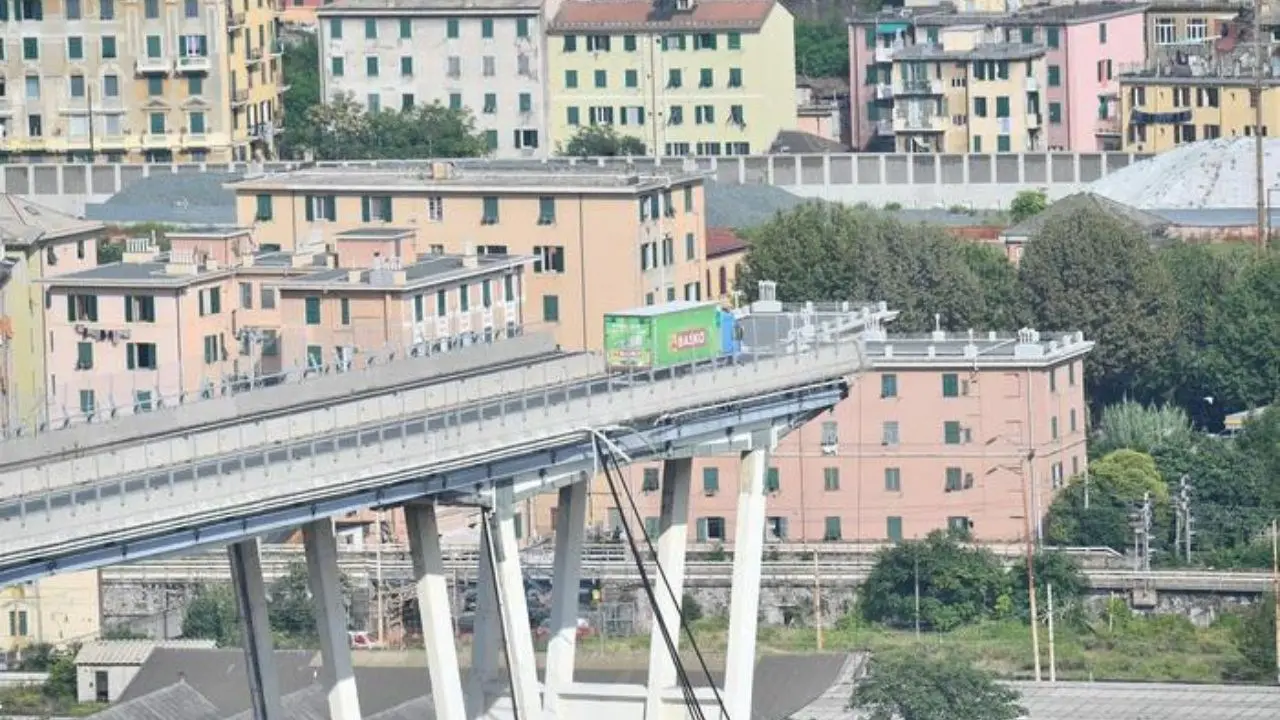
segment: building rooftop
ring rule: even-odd
[[[409,228],[375,227],[367,227],[347,230],[338,233],[334,236],[335,240],[372,241],[381,241],[398,239],[413,238],[416,234],[416,230]]]
[[[247,192],[270,190],[329,192],[342,191],[360,192],[401,190],[406,191],[471,193],[501,191],[509,193],[546,194],[550,192],[597,194],[639,193],[703,179],[706,173],[677,171],[662,172],[616,169],[586,163],[572,164],[524,163],[441,163],[378,167],[324,167],[270,174],[245,179],[229,186],[235,190]]]
[[[848,151],[847,147],[837,141],[811,133],[797,130],[780,130],[769,150],[770,154],[812,154],[843,153]]]
[[[91,715],[97,720],[222,720],[223,715],[215,705],[185,682],[180,681],[144,696],[116,704],[101,712]]]
[[[131,182],[104,202],[85,205],[85,215],[91,220],[117,224],[156,222],[184,226],[234,225],[236,221],[234,193],[224,186],[241,178],[238,173],[158,172]]]
[[[154,651],[161,648],[200,649],[211,649],[217,646],[213,640],[175,640],[165,641],[143,640],[103,640],[83,644],[73,662],[78,665],[143,665]]]
[[[775,0],[698,0],[691,11],[677,11],[673,3],[664,7],[650,0],[565,0],[547,30],[553,34],[567,34],[579,31],[640,31],[647,32],[715,30],[759,31],[775,6]]]
[[[1047,50],[1044,46],[1029,44],[984,43],[967,50],[949,50],[938,44],[918,43],[894,51],[893,60],[931,60],[954,61],[981,60],[1025,60],[1043,56]]]
[[[894,8],[876,13],[855,14],[849,21],[855,24],[911,24],[936,27],[958,25],[998,26],[1047,25],[1071,25],[1105,20],[1110,18],[1145,12],[1147,5],[1137,2],[1125,2],[1106,1],[1030,7],[1011,12],[960,12],[953,7],[931,7],[904,11],[898,8]]]
[[[469,258],[464,255],[424,255],[415,263],[402,266],[393,258],[385,260],[381,266],[363,270],[347,269],[328,269],[284,281],[277,286],[282,290],[302,290],[313,291],[321,287],[328,290],[343,288],[358,290],[415,290],[526,265],[533,258],[513,255],[481,255]],[[397,278],[396,273],[403,272],[403,279]]]
[[[706,257],[709,259],[745,251],[748,244],[731,228],[711,227],[707,229],[706,242]]]
[[[535,14],[541,10],[541,0],[335,0],[327,4],[321,4],[316,9],[317,16],[365,16],[376,15],[387,16],[420,15],[424,16],[437,15],[461,15],[508,14],[524,12]]]
[[[1092,183],[1088,189],[1098,195],[1132,207],[1151,210],[1222,209],[1256,208],[1255,139],[1238,137],[1188,143],[1111,173]],[[1264,138],[1264,176],[1270,178],[1280,177],[1280,139]]]
[[[1052,203],[1042,212],[1000,233],[1005,240],[1021,241],[1036,236],[1047,222],[1055,218],[1082,212],[1091,213],[1100,213],[1137,227],[1147,233],[1158,233],[1170,224],[1166,218],[1110,199],[1092,192],[1087,191],[1074,194]]]
[[[1014,333],[989,332],[985,333],[970,331],[961,333],[941,331],[927,334],[884,334],[882,330],[878,339],[874,331],[868,331],[865,351],[872,366],[878,368],[913,367],[1023,367],[1055,364],[1087,353],[1093,349],[1094,342],[1085,340],[1080,332],[1041,333],[1033,329],[1024,329]]]
[[[103,230],[102,223],[84,220],[17,195],[0,193],[0,244],[12,248],[23,247],[45,240],[53,240]]]

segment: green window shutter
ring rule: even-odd
[[[824,490],[829,491],[838,491],[840,486],[839,472],[839,468],[835,467],[824,468]]]
[[[997,96],[996,101],[996,118],[1007,118],[1010,114],[1010,102],[1008,96]]]
[[[256,199],[257,207],[257,220],[268,221],[272,219],[273,215],[272,196],[268,194],[259,194]]]
[[[719,488],[719,479],[718,468],[710,467],[703,469],[703,491],[707,494],[712,494],[718,492]]]
[[[824,540],[829,541],[839,541],[842,537],[841,518],[837,516],[825,517],[824,524]]]
[[[1008,135],[997,135],[997,152],[1004,153],[1011,152],[1011,137]]]
[[[962,470],[958,467],[947,467],[945,471],[945,484],[944,489],[948,492],[958,491],[962,489]]]
[[[340,298],[340,307],[341,323],[344,325],[350,325],[351,321],[350,310],[350,303],[348,298]]]
[[[959,384],[958,375],[954,373],[944,373],[942,376],[942,391],[943,397],[950,398],[954,398],[959,396]]]
[[[371,198],[368,196],[362,196],[361,200],[362,216],[362,222],[371,222]]]
[[[422,295],[416,295],[414,298],[414,316],[415,322],[421,322],[425,319],[424,310],[424,299]]]
[[[778,492],[780,485],[780,481],[779,470],[775,467],[769,467],[767,470],[764,485],[765,492]]]
[[[883,374],[881,377],[881,398],[892,398],[897,396],[897,378],[895,374]]]
[[[961,427],[959,421],[946,421],[944,424],[944,443],[951,445],[961,443]]]
[[[74,322],[77,320],[76,313],[76,296],[70,294],[66,296],[67,304],[67,318],[69,322]]]
[[[647,492],[653,492],[659,490],[659,471],[655,468],[644,468],[643,472],[642,487],[642,491]]]
[[[127,369],[131,370],[136,369],[137,359],[137,345],[134,343],[128,343],[126,346],[126,361]]]
[[[133,313],[133,297],[126,295],[124,298],[124,313],[126,322],[133,322],[134,318]]]
[[[729,32],[727,35],[727,47],[731,50],[741,50],[741,34],[738,32]]]
[[[654,516],[646,516],[644,519],[644,526],[646,534],[649,538],[656,538],[659,533],[659,518]]]
[[[309,195],[304,197],[304,202],[305,206],[304,211],[306,221],[310,222],[315,220],[315,216],[313,207],[314,197]]]
[[[629,52],[634,52],[637,48],[637,39],[635,35],[624,35],[623,41],[624,51]]]
[[[81,342],[77,344],[77,369],[84,370],[88,370],[93,368],[93,347],[92,343],[86,342]]]
[[[898,516],[890,516],[886,518],[886,533],[889,540],[896,543],[902,541],[903,537],[903,527],[902,518]]]
[[[459,310],[463,312],[469,311],[470,307],[470,296],[469,287],[466,283],[459,286],[458,294],[459,296]]]
[[[492,298],[491,281],[487,279],[482,282],[482,307],[487,308],[492,307]]]
[[[444,317],[447,313],[447,293],[443,290],[437,291],[437,303],[436,301],[437,316]]]
[[[543,295],[543,320],[546,322],[559,322],[559,305],[558,296],[554,295]]]
[[[220,297],[221,299],[220,288],[212,288],[210,291],[210,314],[219,314],[221,309]]]
[[[319,325],[321,322],[321,312],[320,299],[317,297],[309,297],[305,299],[305,322],[309,325]]]
[[[705,543],[708,538],[708,522],[707,518],[698,518],[696,522],[696,541],[700,543]]]

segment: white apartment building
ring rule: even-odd
[[[322,97],[348,92],[369,109],[401,109],[434,102],[471,111],[494,156],[509,158],[549,154],[546,124],[545,56],[543,49],[542,7],[540,0],[339,0],[318,7]]]

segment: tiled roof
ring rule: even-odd
[[[1103,196],[1090,192],[1080,192],[1053,203],[1044,211],[1004,231],[1001,237],[1010,238],[1030,238],[1037,234],[1051,218],[1082,212],[1098,212],[1135,226],[1146,232],[1153,233],[1160,231],[1170,224],[1166,219],[1155,214],[1111,200]]]
[[[101,223],[87,221],[14,194],[0,194],[0,243],[13,246],[26,245],[42,238],[50,240],[99,230],[103,227]]]
[[[770,154],[809,154],[842,153],[848,150],[842,143],[815,134],[797,130],[780,130],[770,149]]]
[[[761,184],[743,184],[709,181],[704,184],[707,221],[707,227],[734,228],[750,227],[768,222],[776,213],[789,210],[803,203],[804,199],[778,186]]]
[[[524,9],[530,13],[536,12],[541,6],[541,0],[449,0],[338,0],[317,6],[317,16],[342,15],[430,15],[457,12],[471,15],[490,13],[508,13]]]
[[[211,649],[217,644],[210,640],[171,640],[160,642],[149,640],[109,640],[88,643],[82,646],[74,661],[78,665],[143,665],[156,648]]]
[[[763,25],[776,3],[772,0],[698,0],[691,11],[661,10],[648,0],[566,0],[550,25],[550,32],[566,33],[581,30],[645,30],[650,31],[731,30],[756,31]]]
[[[179,681],[167,687],[129,701],[119,703],[101,712],[92,715],[93,720],[220,720],[223,716],[216,706],[185,682]]]
[[[712,258],[746,250],[747,245],[732,228],[707,228],[706,257]]]
[[[88,218],[108,223],[132,223],[157,222],[185,226],[234,225],[236,221],[235,193],[223,186],[243,177],[239,174],[191,172],[167,173],[158,172],[132,182],[104,202],[86,205],[85,212]]]

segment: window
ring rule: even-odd
[[[632,69],[627,69],[624,74],[624,85],[628,88],[634,88],[638,87],[638,74],[636,70]]]
[[[516,34],[518,38],[526,38],[530,36],[529,23],[529,19],[522,17],[516,19]]]
[[[39,39],[32,37],[23,38],[23,60],[39,60]]]
[[[1077,419],[1077,410],[1073,408],[1069,410],[1069,431],[1073,433],[1077,431],[1078,426]]]
[[[698,542],[703,542],[712,541],[723,542],[726,538],[725,521],[723,517],[706,517],[697,519],[697,530],[696,534]]]
[[[437,317],[445,317],[447,314],[447,292],[443,290],[437,291],[436,304],[436,313]]]
[[[548,294],[543,296],[543,322],[559,322],[559,300],[557,295],[552,295]]]
[[[643,492],[653,492],[659,490],[659,471],[655,468],[644,468],[643,473],[642,486],[641,488]]]
[[[276,292],[274,288],[262,287],[260,294],[260,305],[262,309],[274,309],[276,306]]]
[[[947,519],[948,530],[949,534],[958,537],[965,538],[969,537],[971,528],[971,522],[967,516],[952,516]]]
[[[942,376],[942,391],[943,397],[950,398],[958,397],[962,394],[960,381],[957,373],[944,373]]]
[[[188,95],[193,96],[203,95],[203,78],[199,76],[193,76],[188,78]]]
[[[321,325],[321,307],[320,298],[316,297],[307,297],[304,301],[305,324],[310,325]]]
[[[322,196],[318,195],[309,195],[305,197],[304,209],[306,221],[311,222],[319,220],[336,221],[336,197],[331,195]]]
[[[156,319],[155,306],[155,299],[151,296],[124,296],[125,322],[154,323]]]
[[[518,97],[518,102],[519,112],[524,113],[528,113],[532,112],[532,95],[529,93],[520,93]]]
[[[499,220],[499,199],[495,196],[483,196],[482,224],[487,225],[497,224]]]
[[[333,76],[338,77],[344,76],[345,66],[345,60],[341,57],[335,57],[331,59],[331,72]]]
[[[9,633],[11,637],[27,637],[29,632],[28,625],[28,614],[26,610],[11,610],[9,613]]]
[[[384,222],[391,222],[393,218],[392,205],[392,198],[388,196],[371,196],[367,195],[361,197],[362,205],[362,221],[367,222],[379,221]]]
[[[1068,382],[1069,386],[1075,386],[1076,382],[1075,371],[1075,363],[1074,362],[1067,364],[1068,376]]]
[[[900,441],[899,436],[899,425],[897,421],[886,421],[882,423],[882,445],[890,446],[894,446],[898,445]]]
[[[119,80],[118,76],[109,74],[103,76],[103,93],[105,97],[119,97]]]
[[[670,69],[668,72],[668,82],[667,84],[668,88],[678,88],[682,87],[682,74],[680,69]]]
[[[1007,153],[1011,151],[1011,136],[1006,134],[997,135],[997,152],[1003,153]]]
[[[203,338],[204,356],[204,360],[205,364],[214,364],[218,362],[220,358],[219,347],[219,337],[216,335],[208,335]]]
[[[109,20],[114,19],[114,0],[100,0],[99,9],[99,17],[103,20]]]
[[[695,120],[696,124],[714,124],[715,120],[714,111],[714,106],[710,105],[697,105],[695,108]]]
[[[714,86],[714,74],[713,69],[707,68],[700,69],[700,75],[699,88],[710,88]]]
[[[610,36],[604,35],[590,35],[586,37],[586,50],[589,52],[608,52],[611,48],[611,40]]]
[[[1186,21],[1185,31],[1186,41],[1202,41],[1206,40],[1208,36],[1207,29],[1207,21],[1203,18],[1191,18]]]
[[[567,53],[576,51],[577,39],[576,35],[565,35],[563,42],[563,51]]]
[[[686,234],[685,241],[685,250],[686,260],[696,260],[696,242],[695,235],[691,232]]]
[[[884,487],[887,492],[901,492],[901,470],[897,467],[889,467],[884,469]]]
[[[399,24],[399,35],[401,39],[412,39],[412,23],[410,19],[400,19]]]
[[[220,288],[211,288],[207,290],[198,292],[199,315],[202,316],[219,314],[221,309],[221,297]]]
[[[258,221],[270,221],[273,217],[273,209],[272,196],[268,194],[258,194],[256,197],[256,210],[255,219]]]
[[[886,519],[886,537],[892,542],[901,542],[903,538],[903,525],[901,516],[888,516]]]
[[[702,485],[704,494],[708,495],[712,495],[718,492],[719,488],[719,472],[718,468],[712,467],[705,467],[703,471]]]
[[[698,33],[693,36],[694,41],[693,45],[695,50],[715,50],[717,45],[715,33]]]
[[[81,0],[66,0],[65,7],[65,15],[67,20],[78,20],[82,18],[82,9]]]
[[[565,70],[565,87],[569,89],[574,89],[578,87],[578,74],[576,70]]]
[[[898,394],[897,378],[896,374],[881,374],[881,385],[880,398],[896,398]]]
[[[379,58],[375,56],[368,56],[366,59],[366,73],[368,77],[379,77]]]
[[[726,38],[726,43],[729,50],[741,50],[741,34],[738,32],[728,32]]]
[[[77,345],[77,359],[75,367],[76,370],[91,370],[93,367],[93,345],[89,342],[79,342]]]
[[[241,309],[253,309],[253,299],[254,301],[253,284],[246,282],[239,283],[240,305]]]
[[[67,295],[68,317],[68,322],[97,322],[98,318],[97,307],[97,295]]]
[[[959,421],[944,421],[944,443],[951,445],[961,444],[964,440],[964,432]]]
[[[451,18],[446,21],[446,34],[448,39],[455,39],[459,38],[459,20],[457,19]]]
[[[85,98],[85,79],[83,75],[72,75],[69,79],[69,90],[71,98]]]
[[[67,37],[68,58],[72,60],[80,60],[84,58],[83,45],[83,38],[76,36]]]
[[[492,18],[483,18],[481,21],[481,36],[485,39],[492,39],[494,36],[494,22]]]
[[[1059,437],[1059,421],[1057,416],[1055,416],[1050,418],[1050,432],[1052,440],[1057,440]]]
[[[1050,124],[1061,124],[1062,118],[1062,107],[1060,102],[1050,102],[1048,106],[1048,119]]]
[[[779,470],[775,467],[769,467],[766,471],[764,482],[764,492],[774,493],[778,492],[780,488],[780,479]]]
[[[400,72],[402,76],[409,77],[413,76],[413,58],[409,56],[402,56],[400,59]]]
[[[1047,81],[1049,87],[1059,87],[1061,84],[1061,68],[1057,65],[1049,65],[1047,69]]]
[[[126,348],[127,369],[133,370],[138,369],[153,370],[157,369],[157,358],[156,345],[152,343],[127,343]]]
[[[555,223],[556,216],[555,209],[555,199],[549,196],[539,197],[539,216],[537,221],[539,225],[551,225]]]
[[[340,316],[342,325],[350,325],[351,321],[350,302],[348,298],[340,298]]]
[[[323,366],[323,348],[319,345],[308,345],[306,348],[306,364],[308,368],[315,369],[319,368]]]
[[[497,97],[496,93],[485,93],[483,100],[483,112],[486,114],[495,114],[497,111]]]
[[[1106,44],[1107,40],[1107,24],[1103,22],[1099,24],[1099,44]]]
[[[823,541],[838,541],[842,539],[841,518],[838,516],[829,516],[824,519],[824,532]]]
[[[1058,48],[1060,43],[1060,29],[1057,27],[1047,27],[1045,30],[1045,34],[1046,44],[1049,48],[1054,49]]]
[[[597,88],[607,88],[607,70],[594,70],[594,86]]]
[[[742,70],[739,68],[730,68],[729,72],[728,87],[731,88],[738,88],[742,87]]]
[[[92,416],[96,409],[96,403],[95,392],[92,390],[79,390],[79,403],[80,411],[87,416]]]
[[[462,100],[462,95],[459,93],[451,93],[449,96],[449,108],[452,110],[461,110],[463,105]]]
[[[117,56],[117,48],[115,36],[102,36],[100,41],[101,55],[102,59],[115,59]]]
[[[947,467],[945,470],[945,476],[944,491],[949,492],[958,491],[962,489],[963,476],[962,469],[958,467]]]
[[[996,118],[1006,118],[1010,116],[1010,102],[1008,96],[996,96]]]
[[[160,0],[145,0],[144,7],[144,14],[147,19],[155,19],[159,17],[160,11]]]
[[[829,492],[834,491],[838,491],[840,487],[839,467],[824,467],[823,472],[824,490]]]
[[[377,23],[376,19],[370,18],[365,20],[365,39],[376,39],[378,36]]]
[[[331,18],[329,24],[329,34],[331,39],[340,39],[343,37],[342,26],[342,20],[338,18]]]
[[[158,58],[162,57],[162,38],[158,35],[148,35],[146,38],[146,53],[148,58]]]

